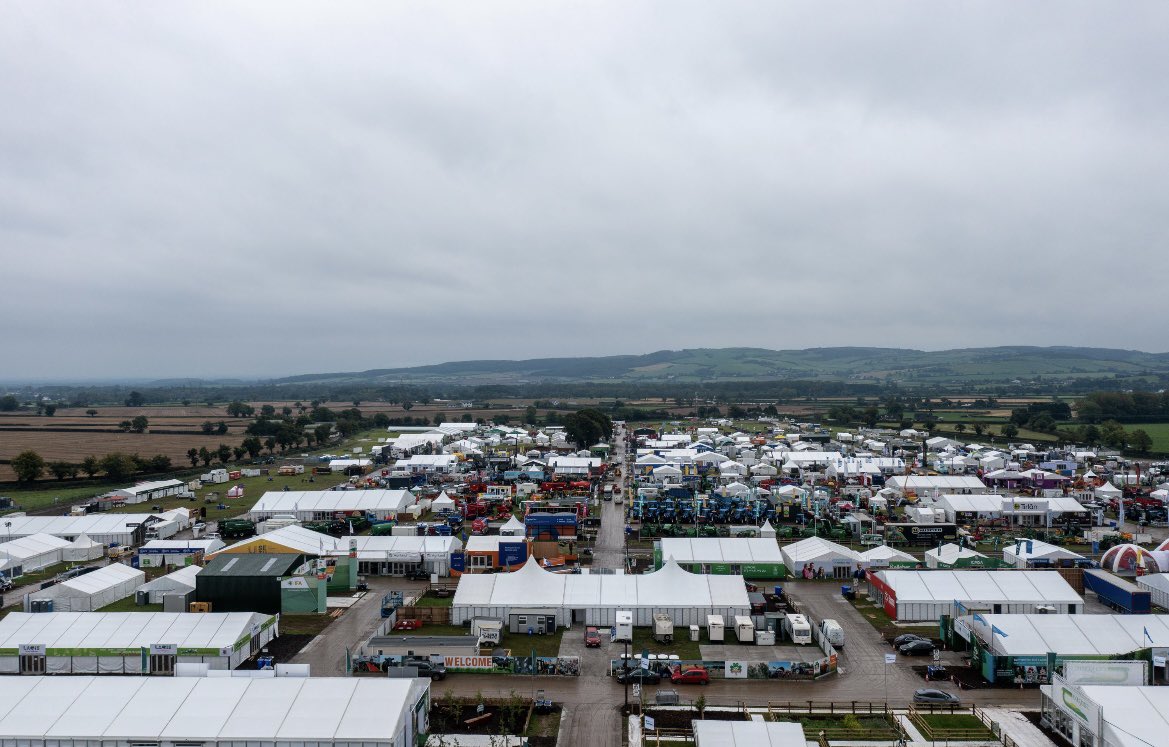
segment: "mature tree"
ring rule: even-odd
[[[316,426],[313,431],[317,443],[321,445],[327,443],[331,436],[332,427],[327,423]]]
[[[86,413],[90,418],[95,417],[98,413],[99,412],[95,409],[88,409],[87,408]]]
[[[241,446],[251,458],[255,459],[263,451],[263,445],[260,439],[255,436],[249,436],[242,441]]]
[[[1101,439],[1105,445],[1116,448],[1123,447],[1127,439],[1127,435],[1122,425],[1117,420],[1108,420],[1100,425]]]
[[[139,407],[143,405],[145,401],[143,395],[137,391],[131,391],[131,392],[125,402],[126,407]]]
[[[59,406],[55,404],[45,404],[43,414],[48,417],[54,416]]]
[[[260,411],[262,417],[271,417],[275,416],[275,407],[270,404],[263,404]]]
[[[293,409],[287,406],[283,406],[281,411],[283,416],[288,417],[293,414]]]
[[[1138,452],[1142,454],[1148,453],[1152,447],[1153,443],[1151,436],[1144,429],[1135,429],[1129,435],[1128,441],[1130,446]]]
[[[1018,434],[1018,428],[1014,423],[1008,422],[1002,426],[1001,431],[1003,436],[1009,439],[1015,438]]]
[[[246,454],[246,452],[241,446],[232,447],[232,455],[233,459],[237,462],[241,461]]]
[[[50,473],[59,480],[63,480],[70,475],[71,471],[75,471],[71,463],[63,461],[48,462],[47,467]]]
[[[187,450],[186,455],[191,464],[192,467],[197,467],[199,460],[199,452],[197,448],[193,447]]]
[[[1083,440],[1086,444],[1094,446],[1100,443],[1102,437],[1100,428],[1093,424],[1088,424],[1083,429]]]
[[[972,427],[976,435],[981,436],[985,430],[985,425],[980,422],[975,422]]]
[[[109,479],[116,481],[123,480],[127,478],[135,472],[137,466],[135,458],[124,453],[114,452],[103,457],[99,462],[101,469]]]
[[[16,411],[19,407],[19,402],[15,396],[11,395],[5,395],[0,398],[0,411],[9,412]]]
[[[965,423],[957,423],[954,427],[955,431],[959,433],[964,433],[966,429]]]
[[[147,417],[143,415],[140,415],[133,418],[131,422],[131,428],[134,433],[144,433],[148,426],[149,422]]]
[[[80,465],[81,470],[85,472],[89,478],[93,478],[101,469],[99,461],[95,456],[89,455],[83,459]]]
[[[43,474],[45,467],[45,461],[36,451],[26,450],[16,455],[11,461],[11,466],[17,477],[18,481],[25,482],[33,482]]]
[[[199,447],[199,458],[203,463],[204,467],[209,466],[211,462],[215,457],[214,453],[208,450],[206,446]]]
[[[225,435],[228,431],[228,427],[224,421],[219,421],[216,425],[215,430],[216,435]]]
[[[275,437],[269,437],[265,439],[264,444],[265,448],[268,450],[269,454],[273,454],[277,443]]]
[[[413,403],[407,400],[401,403],[402,410],[409,412],[413,407]]]
[[[233,452],[231,447],[225,444],[220,444],[215,453],[218,461],[224,464],[230,461]]]
[[[232,417],[250,417],[254,415],[255,411],[254,407],[240,401],[233,401],[228,404],[226,408],[226,413]]]
[[[160,454],[152,456],[146,463],[145,470],[152,472],[166,472],[172,470],[172,462],[169,456]]]
[[[119,427],[122,431],[127,432],[131,430],[133,426],[133,422],[130,420],[124,420],[119,423]]]
[[[210,421],[204,421],[200,427],[202,433],[209,435],[215,432],[215,424]]]

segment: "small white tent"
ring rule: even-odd
[[[68,547],[63,549],[63,560],[70,562],[81,562],[101,558],[104,553],[104,545],[91,539],[88,535],[81,533]]]

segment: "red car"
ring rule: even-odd
[[[708,684],[710,680],[709,674],[705,668],[701,667],[693,667],[682,671],[675,671],[671,676],[671,682],[677,684],[683,684],[687,683],[698,684]]]
[[[414,630],[422,628],[422,621],[418,619],[401,619],[395,622],[394,627],[395,630]]]
[[[584,638],[586,647],[600,647],[601,643],[601,638],[597,628],[591,626],[586,628]]]

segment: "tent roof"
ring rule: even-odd
[[[177,678],[74,676],[68,677],[44,676],[0,679],[0,732],[10,737],[107,740],[116,742],[249,741],[331,740],[379,743],[390,743],[424,684],[412,679],[374,678]],[[374,720],[367,716],[375,712],[383,716]]]
[[[162,643],[173,644],[183,648],[218,649],[232,646],[242,637],[249,634],[253,624],[261,624],[271,616],[249,612],[211,613],[117,612],[54,612],[49,613],[11,613],[0,621],[0,649],[16,649],[21,644],[45,644],[48,648],[115,649],[140,648]]]
[[[991,644],[996,655],[1037,655],[1049,652],[1065,655],[1122,655],[1152,646],[1161,647],[1169,646],[1169,616],[1149,614],[1145,615],[1115,614],[1074,615],[992,614],[982,613],[977,620],[970,616],[964,618],[971,628],[977,632],[982,640]],[[1007,635],[991,635],[991,624]]]
[[[899,602],[991,602],[995,601],[1016,602],[1082,603],[1082,599],[1060,575],[1049,571],[1015,570],[964,570],[958,571],[940,570],[880,570],[875,575],[893,589]]]

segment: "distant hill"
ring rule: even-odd
[[[846,347],[775,350],[755,348],[693,349],[618,356],[516,360],[475,360],[414,367],[302,375],[272,380],[270,384],[366,384],[393,383],[504,384],[568,381],[627,382],[801,379],[810,380],[846,380],[875,383],[888,381],[914,383],[973,382],[986,383],[1036,379],[1123,378],[1169,375],[1169,354],[1100,348],[1019,346],[928,351],[904,349]]]

